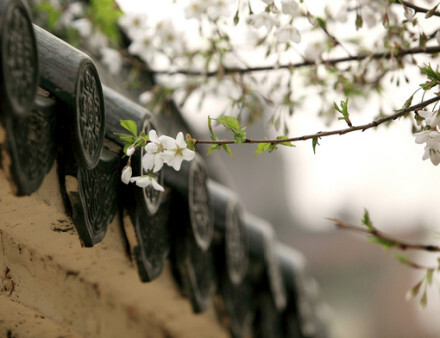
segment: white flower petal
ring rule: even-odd
[[[164,189],[154,178],[151,181],[151,183],[152,185],[155,190],[162,191],[163,193]]]
[[[142,166],[144,170],[150,170],[152,169],[154,165],[155,155],[150,153],[148,153],[144,155],[142,159]]]
[[[189,149],[184,149],[182,152],[182,156],[184,160],[189,161],[193,160],[195,156],[195,155],[194,151],[193,151]]]
[[[186,145],[183,134],[182,132],[179,132],[176,137],[176,143],[179,148],[186,148]]]
[[[131,166],[127,166],[129,165],[125,166],[122,172],[121,177],[121,181],[126,184],[128,184],[130,181],[132,174],[132,170]]]
[[[164,148],[167,150],[175,149],[176,147],[176,140],[168,136],[164,135],[161,135],[159,139]]]

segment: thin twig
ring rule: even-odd
[[[409,49],[402,49],[391,51],[387,51],[375,53],[364,53],[356,55],[322,60],[318,62],[305,60],[301,62],[285,64],[276,66],[261,66],[244,68],[236,67],[226,67],[221,70],[216,70],[207,72],[196,70],[190,70],[180,69],[172,71],[162,70],[154,70],[145,65],[144,66],[148,71],[156,75],[175,75],[180,74],[190,76],[200,76],[211,77],[219,75],[220,73],[227,74],[237,73],[241,74],[281,69],[290,69],[311,66],[322,64],[327,65],[334,65],[346,62],[363,60],[369,58],[374,59],[389,58],[393,57],[398,58],[406,55],[425,54],[434,54],[440,52],[440,46],[433,46],[429,47],[417,47]]]
[[[374,128],[384,123],[394,120],[407,114],[413,111],[419,110],[435,102],[440,101],[440,95],[404,109],[392,115],[387,116],[362,125],[354,126],[348,128],[324,132],[318,132],[313,134],[284,139],[246,139],[243,143],[266,143],[277,144],[287,142],[294,142],[303,141],[311,139],[324,137],[334,135],[341,135],[360,130],[364,131],[371,128]],[[218,141],[206,140],[196,140],[194,144],[216,144],[218,145],[233,144],[236,142],[233,140],[222,140]]]
[[[329,218],[328,220],[334,223],[339,229],[343,229],[353,231],[359,233],[363,233],[383,240],[391,244],[392,247],[402,250],[419,250],[431,252],[440,252],[440,246],[431,245],[417,244],[406,242],[392,237],[373,227],[370,228],[351,225],[345,223],[337,219],[333,219]]]
[[[403,1],[403,0],[399,2],[401,3],[400,4],[401,4],[409,8],[414,9],[416,13],[418,12],[422,13],[426,13],[430,11],[430,9],[423,8],[419,6],[417,6],[407,1]],[[440,17],[440,12],[435,11],[433,14],[433,16],[435,16]],[[398,2],[394,4],[399,4]]]

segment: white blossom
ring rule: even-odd
[[[151,100],[153,96],[153,95],[151,91],[146,91],[142,93],[141,93],[139,97],[139,102],[143,105],[144,105],[148,104]]]
[[[81,37],[86,38],[90,37],[90,36],[92,32],[92,24],[90,20],[85,18],[80,19],[75,20],[71,23],[71,27],[76,29]]]
[[[162,168],[165,161],[165,151],[173,148],[175,143],[174,139],[168,136],[163,135],[158,137],[155,130],[150,130],[149,134],[149,138],[150,142],[144,147],[146,152],[142,159],[142,165],[145,170],[153,170],[153,172],[158,172]]]
[[[298,43],[301,41],[301,37],[300,33],[295,27],[291,26],[283,26],[277,30],[275,34],[279,43],[286,43],[291,42]]]
[[[217,19],[220,17],[226,17],[230,15],[231,13],[231,8],[229,3],[228,0],[213,0],[213,1],[212,5],[208,7],[208,14],[211,19]]]
[[[84,4],[80,2],[71,2],[63,13],[59,20],[60,24],[65,27],[69,27],[75,18],[77,18],[83,15],[84,13]]]
[[[121,181],[126,184],[128,184],[130,181],[132,174],[132,166],[131,168],[130,163],[127,163],[127,164],[122,171],[121,177]]]
[[[179,132],[174,143],[171,147],[167,147],[167,151],[165,153],[164,158],[165,156],[165,161],[168,165],[173,167],[177,171],[179,171],[183,160],[190,161],[194,159],[195,155],[194,151],[187,148],[185,140],[182,132]]]
[[[188,19],[194,18],[196,19],[200,19],[204,13],[205,15],[210,4],[211,3],[207,0],[193,0],[192,2],[185,7],[184,11],[185,13],[185,17]]]
[[[299,12],[299,4],[294,0],[282,0],[281,4],[282,6],[282,11],[285,15],[286,14],[293,16],[297,15]]]
[[[321,57],[321,56],[325,49],[325,47],[324,43],[316,42],[308,44],[304,53],[304,58],[309,61],[318,61]]]
[[[266,12],[263,12],[258,14],[253,14],[249,16],[249,22],[257,29],[262,27],[264,26],[269,32],[278,22],[275,17]]]
[[[145,188],[151,185],[154,189],[160,191],[164,191],[164,189],[157,181],[152,175],[147,175],[143,176],[131,177],[130,182],[134,183],[138,186],[142,188]]]
[[[101,60],[103,64],[107,66],[111,74],[118,75],[122,67],[122,58],[119,52],[119,51],[116,50],[112,48],[106,47],[104,47],[100,49],[102,59]]]
[[[170,19],[168,19],[158,23],[156,29],[156,36],[160,39],[161,43],[164,48],[168,48],[172,51],[180,53],[184,46],[184,41],[181,34],[177,31],[173,23]]]
[[[436,131],[432,131],[426,130],[428,131],[423,131],[419,133],[415,134],[415,142],[419,144],[426,143],[425,152],[423,156],[423,160],[430,158],[432,163],[437,166],[440,162],[440,134]]]
[[[142,34],[147,28],[147,19],[146,15],[137,13],[124,13],[118,20],[119,26],[125,31],[129,38],[134,39],[140,34]]]
[[[142,32],[142,34],[137,35],[132,41],[128,49],[128,50],[130,54],[139,56],[142,60],[147,61],[148,61],[148,57],[152,52],[153,48],[151,35],[147,32]]]
[[[426,125],[427,125],[434,129],[438,126],[440,126],[440,117],[439,110],[438,110],[434,112],[425,110],[421,110],[417,112],[421,117],[425,118],[425,121]]]

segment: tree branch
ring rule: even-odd
[[[440,246],[431,245],[417,244],[407,242],[394,238],[371,226],[371,228],[365,227],[361,227],[347,224],[337,219],[327,219],[332,222],[340,229],[349,230],[354,232],[367,234],[385,241],[391,245],[388,246],[403,250],[419,250],[431,252],[440,252]]]
[[[364,53],[352,56],[322,60],[320,62],[308,61],[307,60],[300,62],[275,66],[261,66],[245,68],[235,67],[230,68],[226,67],[221,70],[218,70],[205,72],[197,70],[190,70],[180,69],[172,71],[162,70],[155,70],[150,68],[145,65],[146,69],[156,75],[175,75],[180,74],[190,76],[199,76],[212,77],[220,74],[231,74],[236,73],[241,74],[281,69],[290,69],[316,65],[320,64],[329,65],[335,65],[341,63],[353,61],[360,61],[368,58],[375,59],[397,57],[401,57],[406,55],[425,54],[434,54],[440,52],[440,46],[433,46],[424,48],[420,47],[417,47],[409,49],[404,49],[374,53]]]
[[[372,128],[374,128],[384,123],[394,120],[407,114],[413,111],[419,110],[435,102],[440,101],[440,95],[404,109],[394,114],[378,119],[366,124],[351,127],[342,129],[324,132],[318,132],[313,134],[290,138],[284,139],[246,139],[243,143],[265,143],[278,144],[286,142],[294,142],[303,141],[311,139],[324,137],[334,135],[341,135],[361,130],[362,131]],[[223,140],[219,141],[205,140],[195,140],[194,144],[216,144],[218,145],[233,144],[236,142],[233,140]]]
[[[403,0],[401,1],[396,3],[396,4],[400,4],[399,3],[409,8],[414,9],[416,13],[418,12],[422,13],[426,13],[430,11],[430,9],[423,8],[415,5],[407,1],[403,1]],[[433,16],[435,16],[440,17],[440,12],[435,11],[433,14]]]

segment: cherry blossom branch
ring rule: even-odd
[[[440,52],[440,46],[433,46],[429,47],[417,47],[409,49],[402,49],[391,51],[387,51],[375,53],[364,53],[356,55],[322,60],[318,62],[305,60],[301,62],[287,64],[276,66],[261,66],[245,68],[235,67],[225,67],[220,70],[210,71],[204,72],[204,71],[180,69],[172,71],[162,70],[155,70],[150,68],[146,65],[144,65],[145,69],[156,75],[175,75],[180,74],[190,76],[199,76],[212,77],[221,74],[226,74],[237,73],[242,74],[247,73],[281,69],[289,69],[298,68],[322,64],[327,65],[335,65],[341,63],[353,61],[360,61],[368,58],[375,59],[396,57],[401,57],[406,55],[425,54],[434,54]]]
[[[328,220],[335,224],[337,228],[351,231],[359,233],[363,233],[380,239],[388,243],[390,247],[393,247],[402,250],[419,250],[431,252],[440,252],[440,246],[431,245],[417,244],[406,242],[392,237],[372,226],[368,227],[363,227],[347,224],[342,221],[338,219],[329,218]]]
[[[263,143],[278,144],[288,142],[295,142],[335,135],[341,135],[361,130],[362,131],[372,128],[374,128],[384,123],[394,120],[411,112],[419,110],[435,102],[440,101],[440,95],[404,109],[394,114],[378,119],[366,124],[354,126],[347,128],[324,132],[318,132],[313,134],[300,136],[291,138],[279,139],[250,139],[246,138],[242,143]],[[209,144],[224,145],[237,143],[233,140],[221,140],[217,141],[207,140],[194,140],[194,144]]]
[[[401,0],[401,1],[395,3],[397,4],[401,4],[405,6],[414,10],[416,11],[414,12],[426,13],[430,12],[430,9],[423,8],[419,6],[417,6],[407,1],[405,1]],[[435,11],[431,14],[434,16],[440,17],[440,12],[436,11]]]

